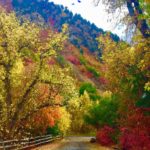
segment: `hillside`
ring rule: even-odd
[[[26,17],[32,21],[38,22],[43,21],[48,25],[54,29],[58,31],[60,31],[62,27],[63,24],[66,23],[69,25],[69,32],[70,36],[69,37],[69,41],[77,47],[80,48],[83,46],[87,48],[92,52],[97,51],[98,49],[98,44],[95,38],[99,36],[99,35],[107,33],[104,30],[97,27],[95,25],[84,19],[78,14],[72,15],[74,14],[65,7],[58,5],[53,4],[55,3],[49,2],[47,1],[49,0],[27,0],[29,1],[23,0],[12,0],[12,4],[15,11],[16,11],[19,16],[22,15],[26,16]],[[120,40],[118,36],[114,34],[111,34],[111,37],[116,41]],[[101,54],[101,52],[98,53]]]
[[[62,67],[64,62],[65,62],[71,65],[73,71],[77,79],[81,82],[89,82],[96,86],[97,88],[102,90],[102,86],[105,82],[103,78],[100,69],[101,71],[101,66],[99,62],[99,58],[97,58],[101,55],[101,51],[102,50],[98,49],[98,43],[96,39],[99,35],[107,33],[93,24],[92,24],[88,21],[84,19],[79,15],[77,14],[73,15],[67,8],[59,5],[55,5],[54,3],[43,0],[27,0],[29,1],[21,0],[10,0],[4,1],[5,0],[1,1],[1,5],[7,9],[7,11],[11,10],[15,10],[17,14],[17,16],[21,19],[23,15],[25,17],[31,21],[43,26],[43,25],[49,28],[54,31],[58,32],[61,31],[62,25],[66,22],[69,26],[69,40],[61,54],[57,57],[57,61]],[[120,40],[118,36],[111,33],[110,34],[111,38],[115,41],[116,41]]]

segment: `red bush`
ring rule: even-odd
[[[137,128],[133,129],[129,131],[128,129],[124,129],[122,132],[122,136],[120,138],[120,143],[123,150],[150,150],[150,138],[148,134],[148,133],[141,129]]]
[[[134,108],[134,110],[133,114],[128,115],[128,118],[127,116],[125,127],[122,128],[121,131],[120,143],[123,150],[150,150],[150,117],[149,115],[145,115],[142,109]]]
[[[80,65],[80,61],[74,56],[71,55],[67,57],[67,60],[76,65]]]
[[[107,84],[107,80],[103,77],[99,77],[99,82],[104,85]]]
[[[93,74],[92,73],[87,71],[86,74],[85,72],[86,77],[91,78],[93,77]]]
[[[115,143],[113,141],[112,139],[112,136],[114,132],[114,128],[113,130],[112,128],[108,126],[104,126],[103,128],[98,131],[96,136],[97,142],[101,144],[102,145],[107,146],[109,146]]]

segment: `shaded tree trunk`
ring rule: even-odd
[[[128,11],[130,16],[131,16],[133,22],[140,31],[142,34],[144,38],[146,38],[150,37],[150,29],[146,21],[146,19],[139,19],[138,17],[141,15],[143,15],[143,11],[140,5],[139,0],[126,0],[127,6]],[[96,6],[99,4],[100,0],[94,0]],[[112,0],[108,0],[109,2]]]
[[[140,31],[142,33],[143,37],[147,38],[150,37],[150,30],[147,24],[145,19],[139,19],[138,17],[143,14],[143,12],[141,8],[138,0],[127,0],[127,6],[129,13],[129,14],[131,17],[133,21],[133,22]]]

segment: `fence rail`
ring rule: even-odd
[[[53,136],[49,134],[47,135],[34,137],[22,139],[18,140],[18,139],[3,141],[0,141],[0,150],[23,150],[32,148],[37,146],[40,145],[48,143],[61,138],[61,136]]]

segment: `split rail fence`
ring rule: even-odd
[[[28,150],[34,147],[36,147],[40,145],[49,143],[50,142],[54,141],[58,139],[61,139],[61,136],[53,136],[50,134],[42,136],[37,136],[35,137],[22,139],[18,140],[18,139],[3,141],[0,141],[0,150],[24,150],[28,149]]]

